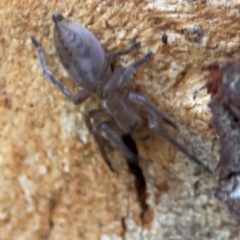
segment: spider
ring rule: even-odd
[[[132,75],[134,71],[151,57],[152,51],[147,52],[144,56],[126,68],[115,67],[114,63],[117,57],[127,54],[140,47],[140,42],[133,43],[129,48],[108,54],[106,54],[98,39],[85,27],[77,23],[66,20],[61,13],[55,13],[52,17],[55,26],[54,31],[54,37],[55,45],[60,61],[71,77],[82,89],[75,95],[65,86],[47,69],[41,44],[31,35],[31,39],[37,50],[42,71],[47,80],[54,84],[69,100],[76,104],[84,102],[89,96],[93,95],[100,99],[102,104],[102,109],[93,110],[85,113],[85,121],[88,128],[93,135],[98,145],[103,158],[111,170],[114,171],[104,146],[103,137],[104,133],[123,154],[129,165],[138,165],[139,159],[136,153],[127,146],[120,136],[129,136],[134,131],[140,131],[147,128],[157,133],[165,138],[173,145],[183,152],[193,161],[198,164],[208,172],[212,173],[212,170],[207,167],[196,157],[188,152],[186,148],[169,134],[163,127],[163,123],[167,124],[176,129],[176,125],[162,113],[143,95],[134,90]],[[106,120],[94,125],[92,120],[100,118],[107,115],[108,120]]]

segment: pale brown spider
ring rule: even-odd
[[[130,53],[141,45],[138,41],[128,48],[114,53],[106,54],[98,39],[87,29],[78,23],[67,21],[61,14],[55,13],[52,18],[55,25],[54,32],[54,37],[56,49],[61,62],[73,80],[82,88],[75,96],[47,69],[42,48],[39,42],[33,37],[31,37],[33,43],[37,48],[42,71],[45,77],[52,83],[70,100],[76,104],[81,103],[93,94],[102,101],[103,109],[90,111],[85,114],[86,125],[93,135],[98,145],[102,155],[111,170],[114,170],[109,160],[104,146],[102,133],[105,133],[108,137],[124,155],[129,165],[138,165],[138,157],[124,142],[120,136],[123,135],[128,135],[132,132],[147,128],[161,135],[190,158],[190,159],[198,164],[208,172],[213,172],[193,155],[188,152],[187,149],[163,129],[162,124],[167,123],[176,129],[176,125],[163,114],[144,96],[134,91],[132,75],[136,68],[143,64],[152,55],[151,51],[125,69],[123,68],[115,68],[113,64],[118,56]],[[94,126],[91,120],[104,116],[107,116],[108,120],[102,122]]]

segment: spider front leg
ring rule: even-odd
[[[110,161],[107,156],[102,139],[103,138],[102,133],[105,133],[108,137],[123,154],[126,159],[128,164],[134,165],[138,165],[138,156],[128,148],[122,140],[115,131],[118,129],[117,125],[113,122],[109,121],[105,121],[98,124],[94,126],[93,125],[91,121],[91,118],[97,118],[105,115],[106,116],[105,112],[101,110],[94,110],[86,113],[85,117],[85,121],[89,131],[93,133],[94,138],[98,145],[103,158],[106,163],[113,172],[114,172],[114,170],[112,166]]]
[[[136,69],[137,68],[147,61],[151,56],[152,55],[152,51],[150,51],[141,58],[129,66],[123,73],[119,79],[117,83],[117,87],[119,92],[121,92],[123,98],[127,97],[129,93],[132,89],[132,80],[131,76]],[[163,114],[152,104],[148,101],[145,101],[145,105],[146,103],[150,109],[159,117],[164,121],[176,129],[177,128],[175,124]]]
[[[84,101],[91,95],[86,91],[82,89],[75,95],[63,84],[47,69],[46,64],[44,57],[43,49],[41,45],[35,38],[36,37],[31,36],[31,38],[32,42],[37,49],[39,59],[43,74],[46,78],[49,81],[57,87],[68,99],[76,104],[82,103]]]
[[[130,100],[131,100],[137,104],[142,106],[145,108],[149,115],[149,128],[154,130],[155,131],[160,135],[166,139],[174,146],[187,155],[192,161],[196,163],[209,173],[213,174],[213,171],[201,161],[187,150],[184,145],[183,145],[178,141],[166,132],[161,126],[157,118],[159,116],[164,119],[161,114],[150,101],[143,96],[132,92],[130,92],[128,96]]]
[[[104,98],[104,94],[103,89],[105,84],[104,79],[105,76],[110,65],[114,63],[115,59],[119,56],[127,54],[131,52],[140,46],[140,42],[135,42],[137,43],[132,44],[129,48],[112,53],[106,55],[105,59],[98,77],[97,93],[98,97],[103,98]]]
[[[128,92],[132,89],[132,80],[131,76],[135,70],[148,60],[152,55],[153,54],[152,51],[150,51],[141,58],[135,62],[133,63],[129,66],[127,68],[123,73],[119,79],[117,83],[117,87],[119,92],[121,92],[124,90],[130,90],[128,91],[125,91],[125,98],[128,94]]]

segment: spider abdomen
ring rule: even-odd
[[[55,22],[54,35],[55,44],[57,53],[62,64],[74,81],[78,84],[84,89],[91,93],[95,93],[97,86],[97,79],[105,58],[105,53],[99,41],[88,29],[83,26],[79,24],[74,22],[70,22],[66,20],[57,14],[55,14],[54,21]]]

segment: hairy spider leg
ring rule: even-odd
[[[90,95],[91,94],[82,89],[75,95],[62,83],[48,70],[46,64],[44,56],[43,49],[40,43],[36,40],[34,36],[31,36],[31,38],[32,42],[37,49],[39,60],[43,74],[47,80],[56,86],[69,100],[76,104],[79,104],[85,101]]]
[[[93,110],[85,113],[85,122],[87,127],[89,131],[90,132],[92,133],[102,155],[103,159],[113,173],[114,171],[114,170],[105,150],[103,140],[102,142],[102,137],[97,130],[100,127],[96,128],[96,126],[92,124],[91,120],[92,118],[96,118],[100,117],[105,116],[107,115],[105,111],[101,110]]]
[[[125,158],[127,164],[130,172],[135,176],[135,184],[137,189],[138,195],[139,200],[141,205],[144,210],[142,214],[149,208],[146,202],[147,195],[146,188],[146,182],[141,168],[139,165],[138,152],[135,144],[133,140],[130,135],[124,134],[120,137],[114,132],[119,128],[114,122],[110,121],[105,121],[98,124],[94,126],[91,122],[91,118],[98,118],[102,116],[106,115],[106,112],[99,110],[93,110],[85,113],[85,121],[88,128],[92,133],[101,153],[102,156],[105,162],[108,166],[112,172],[115,172],[105,150],[103,141],[102,140],[103,136],[102,135],[103,131],[107,135],[110,140],[114,142],[115,145],[121,152]]]
[[[128,54],[137,48],[140,47],[140,42],[135,42],[137,43],[133,43],[129,48],[125,49],[112,53],[106,55],[105,59],[98,77],[97,94],[98,97],[103,98],[104,98],[104,93],[103,91],[105,84],[104,78],[108,69],[109,66],[114,63],[115,59],[119,56]]]
[[[150,51],[141,58],[127,67],[120,77],[117,82],[117,88],[119,92],[121,92],[127,88],[128,90],[130,85],[131,88],[132,82],[131,75],[132,75],[134,71],[149,59],[152,55],[152,51]],[[127,93],[128,95],[128,92]]]
[[[116,85],[117,85],[117,87],[118,91],[122,93],[122,97],[127,97],[127,96],[132,88],[132,80],[131,76],[135,70],[137,68],[140,66],[151,57],[152,53],[152,51],[150,51],[141,58],[127,67],[120,77]],[[169,119],[156,108],[149,102],[148,101],[149,108],[152,109],[153,112],[164,121],[170,125],[174,128],[177,129],[177,126]]]
[[[130,100],[131,100],[137,104],[140,105],[144,106],[149,115],[149,128],[155,130],[158,134],[167,139],[170,143],[188,156],[192,161],[196,163],[209,173],[213,173],[213,171],[201,161],[187,150],[182,144],[171,136],[160,126],[159,121],[154,121],[155,118],[156,120],[156,116],[158,116],[162,117],[162,115],[158,110],[148,99],[143,96],[136,93],[130,92],[128,96]]]
[[[102,133],[105,133],[107,136],[123,154],[126,159],[128,165],[138,165],[139,160],[137,155],[129,149],[129,148],[122,140],[115,131],[119,129],[119,127],[112,121],[104,121],[94,126],[91,122],[91,118],[97,118],[101,116],[106,116],[106,112],[105,112],[101,110],[93,110],[91,111],[90,111],[85,114],[85,118],[86,124],[90,132],[92,132],[95,139],[99,147],[101,153],[104,159],[104,160],[111,170],[114,172],[114,170],[112,166],[110,161],[107,156],[102,139]]]

